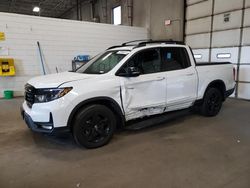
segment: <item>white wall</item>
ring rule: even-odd
[[[42,70],[39,55],[37,44],[39,40],[44,56],[47,73],[56,73],[56,66],[60,72],[70,70],[73,57],[83,54],[87,54],[93,56],[113,45],[118,45],[125,41],[148,38],[148,31],[144,28],[121,26],[116,26],[105,24],[99,24],[87,22],[83,22],[68,20],[45,18],[4,13],[0,13],[0,32],[5,32],[6,37],[6,41],[0,41],[0,47],[8,48],[9,52],[9,56],[0,56],[14,58],[17,73],[15,77],[0,77],[0,97],[3,97],[3,91],[9,89],[14,91],[16,96],[23,95],[23,88],[28,79],[42,74]]]

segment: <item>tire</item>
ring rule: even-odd
[[[116,119],[114,114],[110,109],[105,106],[101,105],[91,105],[79,111],[77,115],[76,116],[73,126],[73,135],[76,142],[79,145],[89,149],[96,148],[106,145],[111,139],[114,133],[116,126]]]
[[[211,117],[215,116],[220,112],[222,105],[222,95],[220,91],[218,89],[214,88],[210,88],[206,91],[205,95],[203,99],[203,103],[202,103],[200,111],[202,115],[209,117]]]

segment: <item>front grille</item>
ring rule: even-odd
[[[34,103],[35,97],[35,88],[32,86],[28,84],[26,84],[25,87],[25,99],[27,103],[27,105],[31,108]]]

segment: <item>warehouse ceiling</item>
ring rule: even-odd
[[[48,17],[60,17],[68,11],[75,7],[76,7],[77,1],[75,0],[0,0],[0,12],[4,12],[15,13],[31,15],[38,15]],[[40,7],[40,13],[34,13],[32,9],[36,6]]]

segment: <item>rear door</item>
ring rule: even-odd
[[[151,48],[139,52],[131,58],[125,64],[121,69],[121,72],[128,67],[136,67],[141,73],[141,75],[137,77],[120,77],[121,86],[122,92],[123,105],[127,120],[148,115],[158,114],[163,112],[166,106],[166,74],[161,71],[161,63],[162,65],[161,57],[161,53],[160,48]]]
[[[162,50],[162,71],[166,71],[167,87],[167,104],[168,110],[172,110],[184,108],[189,107],[196,100],[197,94],[197,84],[198,80],[196,71],[194,66],[191,66],[191,64],[186,48],[182,47],[163,47]]]

